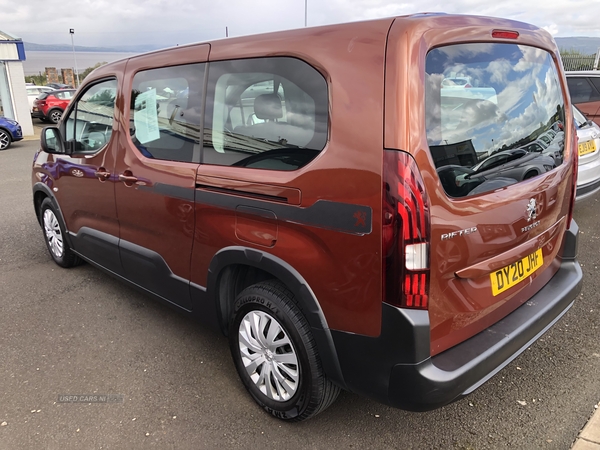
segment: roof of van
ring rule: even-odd
[[[493,21],[518,29],[527,29],[533,31],[545,32],[545,30],[528,23],[507,19],[484,16],[449,14],[441,12],[423,12],[413,14],[361,21],[349,22],[311,27],[300,28],[232,37],[223,37],[165,48],[144,53],[123,59],[135,58],[143,55],[156,54],[174,49],[181,48],[191,47],[204,44],[211,44],[211,46],[234,45],[240,42],[255,42],[272,39],[276,37],[285,36],[291,37],[311,35],[312,36],[326,36],[328,32],[333,32],[338,30],[347,29],[359,30],[363,28],[370,28],[377,25],[387,28],[395,21],[400,20],[409,23],[413,23],[416,21],[427,21],[437,18],[442,18],[446,20],[453,20],[457,22],[457,26],[461,26],[459,22],[463,21],[463,25],[467,25],[464,21],[466,18]]]

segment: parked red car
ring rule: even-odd
[[[33,103],[32,117],[41,119],[41,120],[49,122],[58,123],[62,116],[63,112],[73,97],[76,91],[75,89],[62,89],[41,94]]]

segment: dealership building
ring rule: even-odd
[[[33,126],[31,116],[25,84],[23,62],[26,58],[23,40],[0,30],[0,115],[18,121],[25,136],[34,134]]]

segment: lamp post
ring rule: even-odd
[[[307,27],[307,0],[305,0],[305,21],[304,26]]]
[[[78,71],[76,57],[74,43],[74,29],[69,29],[69,32],[71,36],[73,54],[74,58],[75,67],[76,81],[76,86],[74,87],[79,87],[79,83],[80,84]]]

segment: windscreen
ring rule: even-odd
[[[429,148],[444,190],[450,197],[462,197],[480,194],[502,188],[542,174],[563,163],[564,147],[564,102],[555,65],[549,53],[537,48],[517,44],[478,43],[446,46],[430,50],[426,60],[426,123]]]

